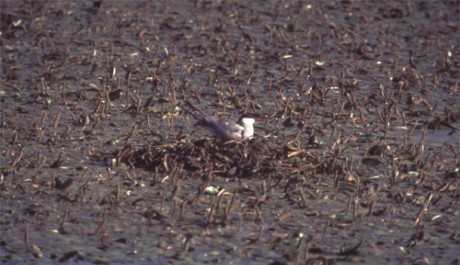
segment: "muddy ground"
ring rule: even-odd
[[[77,264],[459,264],[459,125],[459,1],[202,1],[1,1],[0,174],[0,263],[5,264],[46,264],[59,262]],[[224,143],[198,127],[183,109],[185,99],[210,114],[236,119],[241,113],[255,113],[264,119],[256,125],[256,136],[250,141]]]

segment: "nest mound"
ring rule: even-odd
[[[130,150],[124,153],[119,161],[132,166],[157,171],[168,171],[176,167],[178,167],[189,172],[208,172],[209,170],[229,176],[249,177],[257,173],[261,174],[268,173],[274,169],[279,151],[265,144],[263,138],[258,138],[249,141],[237,142],[228,142],[224,143],[216,140],[199,140],[192,142],[181,142],[170,144],[165,144],[159,145],[153,144],[138,150]]]
[[[210,171],[228,177],[259,177],[264,178],[281,168],[284,169],[299,169],[299,162],[286,161],[288,151],[286,147],[281,147],[274,145],[269,145],[264,138],[255,138],[251,140],[239,142],[221,142],[217,140],[199,140],[192,142],[180,142],[168,144],[150,144],[149,146],[136,150],[131,147],[126,147],[117,152],[115,156],[118,161],[137,168],[142,168],[158,172],[165,171],[169,171],[177,169],[184,170],[189,173],[196,173],[205,174]],[[306,160],[304,156],[302,164],[311,167],[318,168],[319,162],[313,156],[309,156]]]

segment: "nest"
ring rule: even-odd
[[[320,163],[316,155],[312,155],[308,153],[301,153],[294,159],[288,159],[288,153],[290,152],[287,148],[268,144],[264,138],[259,137],[246,141],[236,141],[224,142],[217,140],[211,140],[205,139],[192,142],[181,142],[166,144],[160,144],[154,143],[142,148],[136,149],[131,146],[126,146],[115,153],[114,155],[117,161],[133,167],[140,168],[157,172],[167,172],[179,169],[187,172],[186,176],[201,175],[206,174],[210,172],[227,177],[238,177],[245,178],[254,177],[265,178],[269,177],[274,173],[280,173],[280,171],[288,169],[290,173],[298,173],[304,168],[313,169],[322,171],[325,167],[324,163]]]
[[[275,167],[275,162],[279,153],[275,148],[270,148],[265,142],[263,138],[257,138],[249,141],[233,142],[221,142],[217,140],[199,140],[192,142],[179,142],[171,144],[152,144],[144,148],[136,150],[132,148],[125,148],[119,151],[116,157],[118,161],[137,168],[143,168],[155,171],[169,171],[175,168],[180,168],[191,173],[197,172],[201,173],[211,171],[228,176],[250,177],[256,174],[266,174],[272,172]]]

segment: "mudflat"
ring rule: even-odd
[[[2,1],[0,27],[1,53],[0,104],[0,262],[4,264],[63,263],[74,264],[459,264],[459,157],[460,149],[459,118],[459,1],[335,1]],[[253,140],[223,142],[198,127],[183,109],[185,99],[208,114],[234,119],[245,112],[260,115]]]

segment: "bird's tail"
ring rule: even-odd
[[[189,114],[195,118],[199,121],[202,122],[204,119],[205,121],[206,116],[202,111],[193,105],[193,104],[186,100],[185,103],[187,105],[182,108]]]

